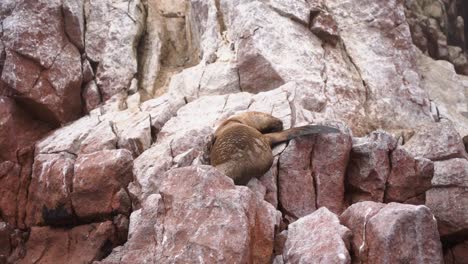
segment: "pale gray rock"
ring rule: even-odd
[[[468,78],[461,75],[457,75],[453,66],[448,61],[436,61],[423,54],[419,53],[418,60],[418,66],[423,78],[422,85],[429,94],[430,98],[437,106],[437,113],[440,117],[450,119],[460,135],[464,136],[468,134],[468,107],[466,94],[465,92],[468,87]]]
[[[285,263],[351,263],[351,258],[348,251],[349,243],[351,239],[351,231],[346,227],[340,224],[338,217],[324,207],[322,207],[313,213],[301,218],[289,225],[287,239],[284,246],[283,257]]]
[[[145,9],[140,1],[129,1],[125,0],[113,1],[108,0],[102,1],[88,0],[85,5],[86,31],[85,37],[86,47],[85,51],[89,59],[98,65],[96,73],[96,82],[100,90],[104,102],[117,93],[128,90],[132,79],[137,72],[137,58],[136,49],[144,27]]]

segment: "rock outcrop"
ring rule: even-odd
[[[323,263],[462,263],[466,258],[468,226],[468,156],[462,139],[468,134],[467,77],[466,47],[464,21],[468,14],[464,1],[306,0],[102,0],[3,0],[0,7],[0,263]],[[274,164],[264,176],[252,179],[246,186],[235,186],[232,180],[208,164],[214,129],[227,117],[243,111],[262,111],[281,119],[285,129],[313,123],[337,127],[341,133],[300,137],[273,148]]]

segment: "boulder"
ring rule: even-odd
[[[322,207],[313,213],[299,219],[289,225],[287,239],[284,246],[283,257],[285,263],[351,263],[351,258],[348,250],[351,237],[351,231],[341,224],[337,216],[324,207]]]
[[[367,201],[354,204],[347,208],[340,217],[341,223],[347,227],[353,232],[352,244],[353,260],[362,263],[400,263],[404,262],[419,263],[443,263],[442,247],[437,229],[437,224],[435,219],[430,210],[425,206],[419,205],[419,206],[394,203],[386,204]]]

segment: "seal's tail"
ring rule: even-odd
[[[283,131],[273,133],[269,133],[264,135],[269,141],[271,146],[290,140],[294,138],[312,134],[333,133],[337,133],[341,132],[337,129],[332,127],[321,125],[308,125],[304,126],[291,128]]]

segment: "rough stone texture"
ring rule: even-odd
[[[348,251],[349,243],[351,239],[351,231],[340,223],[338,217],[327,209],[323,207],[313,213],[301,218],[289,225],[287,239],[284,246],[283,257],[285,263],[351,263],[351,259]]]
[[[434,172],[434,163],[428,159],[422,158],[415,158],[408,153],[404,148],[398,147],[390,155],[391,170],[386,183],[384,202],[395,202],[417,204],[425,204],[425,192],[431,188],[431,182]]]
[[[341,213],[349,204],[362,198],[388,202],[394,201],[432,206],[442,229],[447,258],[459,258],[466,229],[464,171],[460,169],[466,156],[458,133],[465,137],[467,79],[456,74],[450,65],[430,60],[411,44],[424,39],[416,37],[412,17],[404,12],[404,3],[417,2],[428,22],[424,25],[437,43],[438,52],[454,64],[457,72],[464,68],[464,4],[458,0],[373,1],[239,0],[136,0],[64,0],[2,0],[0,4],[0,95],[9,99],[0,103],[0,136],[0,221],[11,226],[8,262],[34,262],[43,251],[41,262],[64,262],[63,255],[69,259],[87,262],[104,257],[112,247],[125,240],[130,224],[130,241],[107,258],[105,262],[177,262],[210,261],[210,251],[222,263],[236,257],[237,262],[283,263],[287,252],[278,247],[273,254],[273,237],[278,237],[278,245],[287,238],[276,235],[290,224],[322,207],[334,213]],[[212,133],[223,119],[243,111],[261,111],[279,117],[287,128],[308,124],[328,124],[339,127],[343,133],[302,138],[273,148],[275,160],[269,172],[243,187],[235,187],[230,180],[207,167]],[[91,227],[110,220],[113,234],[103,248],[96,244],[90,252],[83,240],[71,251],[64,247],[76,228]],[[415,229],[422,238],[433,237],[433,228],[418,228],[433,221],[425,214]],[[189,168],[201,170],[197,177],[165,177]],[[42,251],[46,243],[37,237],[57,237],[57,244]],[[37,118],[61,127],[45,136],[48,129]],[[322,230],[336,230],[336,221],[324,221]],[[318,242],[328,244],[342,240],[326,236]],[[211,203],[216,195],[225,195],[222,205]],[[433,165],[438,179],[429,186]],[[391,217],[377,215],[380,223],[391,222]],[[382,256],[389,252],[384,246],[376,251]],[[133,179],[127,174],[133,158]],[[119,153],[126,153],[122,162],[116,161]],[[447,32],[446,44],[438,32]],[[213,221],[212,225],[197,225],[202,221]],[[182,220],[188,212],[193,222]],[[219,240],[212,239],[214,230],[219,233]],[[70,123],[84,112],[89,115]],[[367,207],[359,212],[365,220]],[[31,236],[17,228],[34,231]],[[403,224],[404,234],[412,232]],[[430,56],[434,47],[427,43]]]
[[[2,40],[5,46],[7,55],[3,69],[1,79],[15,92],[15,96],[23,101],[25,105],[42,119],[54,123],[66,123],[79,117],[81,113],[80,91],[82,78],[80,54],[76,47],[67,40],[62,19],[62,12],[61,1],[51,1],[43,4],[36,1],[22,1],[18,2],[11,14],[3,20],[3,35]]]
[[[96,82],[103,100],[107,100],[117,93],[128,90],[130,86],[130,82],[137,72],[137,58],[136,49],[144,27],[145,9],[140,1],[127,1],[123,0],[115,1],[107,0],[103,1],[91,0],[86,2],[85,10],[86,28],[85,40],[86,44],[85,50],[89,60],[98,64],[96,74]]]
[[[391,135],[383,131],[377,131],[364,138],[354,138],[351,152],[349,165],[347,169],[347,178],[348,194],[352,203],[363,201],[370,201],[383,202],[386,183],[391,171],[390,155],[391,151],[396,147],[396,139]]]
[[[4,222],[0,222],[0,259],[1,263],[6,262],[7,257],[10,255],[11,247],[10,237],[11,229],[8,224]]]
[[[108,254],[110,249],[117,244],[115,237],[116,230],[111,221],[97,223],[86,225],[78,226],[71,229],[56,229],[48,227],[32,227],[30,236],[26,245],[26,256],[16,263],[26,264],[27,263],[90,263],[94,260],[98,260]]]
[[[108,218],[113,214],[120,214],[129,215],[131,207],[131,203],[126,190],[127,184],[133,180],[132,171],[133,160],[131,154],[128,150],[104,150],[88,154],[80,155],[75,162],[73,182],[73,191],[70,198],[75,212],[79,219],[97,219]]]
[[[33,167],[26,211],[26,216],[25,223],[27,226],[38,225],[66,225],[73,220],[73,211],[70,198],[74,171],[75,156],[67,153],[61,153],[57,154],[42,154],[36,155]]]
[[[340,214],[344,206],[344,185],[345,173],[351,146],[351,139],[348,133],[347,128],[343,127],[343,134],[313,136],[301,138],[291,141],[286,149],[280,155],[278,171],[279,198],[279,202],[287,220],[292,222],[299,218],[311,213],[318,207],[325,206],[330,210]]]
[[[432,123],[416,128],[415,133],[404,146],[404,147],[409,153],[415,157],[423,157],[434,161],[466,156],[466,154],[462,139],[455,129],[450,121],[446,120],[438,123]]]
[[[464,242],[458,244],[448,249],[446,253],[445,254],[445,264],[458,264],[456,263],[464,264],[468,263],[468,241],[464,241]]]
[[[374,1],[370,0],[346,1],[331,0],[326,2],[328,8],[337,23],[342,41],[353,63],[359,72],[366,89],[366,108],[368,116],[377,127],[385,128],[390,127],[394,128],[412,126],[430,121],[429,108],[429,99],[426,92],[420,86],[420,77],[415,69],[416,59],[415,47],[412,45],[409,27],[405,19],[404,8],[401,1]],[[364,34],[367,38],[361,38]]]
[[[400,263],[404,262],[415,263],[443,263],[442,248],[437,230],[437,224],[434,217],[429,209],[424,206],[407,205],[395,203],[386,204],[371,202],[360,202],[349,207],[340,217],[340,221],[353,232],[352,244],[353,260],[360,263]]]
[[[467,17],[466,12],[466,5],[463,1],[455,0],[438,1],[430,0],[417,0],[413,1],[405,1],[405,11],[408,22],[410,26],[412,38],[414,43],[419,49],[433,58],[446,60],[454,64],[458,73],[464,74],[468,74],[468,61],[464,51],[466,50],[465,29],[464,21]]]
[[[437,118],[447,118],[453,121],[453,125],[461,136],[464,136],[468,134],[467,116],[468,110],[466,92],[465,92],[468,87],[468,77],[456,74],[453,65],[445,61],[435,61],[427,56],[420,54],[418,58],[418,63],[420,72],[423,78],[422,85],[428,92],[431,99],[437,106]]]
[[[445,236],[449,239],[461,237],[464,237],[468,231],[468,196],[467,192],[468,184],[468,161],[464,159],[452,159],[445,161],[439,161],[434,163],[434,176],[432,180],[432,188],[426,192],[426,204],[434,214],[438,221],[439,232],[441,236]]]
[[[101,263],[155,262],[160,263],[172,263],[176,262],[185,263],[195,260],[199,261],[216,262],[225,261],[231,263],[268,263],[272,256],[275,226],[278,222],[276,210],[272,206],[256,197],[248,188],[241,186],[236,187],[230,179],[213,168],[208,166],[193,166],[184,168],[171,170],[161,177],[160,195],[150,195],[143,205],[142,209],[132,214],[133,223],[130,228],[129,240],[124,247],[118,249]]]

